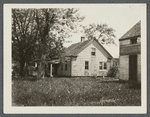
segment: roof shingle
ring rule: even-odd
[[[125,39],[138,36],[141,36],[141,21],[139,21],[139,22],[135,24],[132,28],[123,35],[119,40]]]
[[[93,41],[95,40],[103,50],[107,53],[110,58],[112,58],[111,54],[96,40],[94,39],[90,39],[82,42],[81,42],[73,44],[64,50],[63,56],[77,56],[77,54],[89,44]]]
[[[64,50],[65,51],[65,55],[69,55],[70,57],[70,55],[75,56],[77,55],[77,52],[89,42],[92,40],[86,40],[86,41],[73,44]]]

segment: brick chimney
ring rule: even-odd
[[[85,37],[82,36],[81,38],[81,42],[85,41]]]

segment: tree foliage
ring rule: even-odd
[[[12,9],[12,55],[13,61],[16,61],[20,63],[20,74],[21,76],[25,75],[23,73],[25,65],[26,64],[33,58],[34,42],[33,40],[34,34],[33,35],[34,29],[33,30],[34,26],[33,24],[34,18],[34,14],[33,10],[27,9]]]
[[[46,57],[48,57],[51,59],[55,56],[60,56],[60,51],[62,50],[63,46],[63,42],[66,38],[70,36],[70,32],[76,32],[77,22],[83,21],[84,17],[79,16],[78,9],[69,8],[63,9],[65,8],[50,8],[48,9],[12,9],[12,49],[13,61],[18,61],[20,64],[20,75],[23,76],[23,72],[25,68],[29,62],[30,61],[37,59],[39,60],[38,65],[39,63],[39,76],[40,78],[42,74],[42,70],[44,73],[44,66]]]
[[[95,38],[102,44],[115,44],[115,39],[114,41],[115,37],[115,33],[114,35],[115,30],[113,28],[109,28],[107,24],[91,24],[87,26],[83,26],[83,30],[84,28],[83,32],[85,33],[86,37],[91,38]]]

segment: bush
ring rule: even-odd
[[[110,67],[110,70],[108,72],[108,76],[111,77],[115,77],[118,73],[118,67]]]

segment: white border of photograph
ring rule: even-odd
[[[147,113],[147,29],[146,24],[147,26],[147,20],[146,16],[147,16],[146,8],[146,4],[4,4],[3,21],[3,44],[4,48],[3,53],[3,65],[4,63],[3,71],[4,69],[3,76],[3,94],[4,113],[7,114],[91,114],[139,114],[143,114]],[[141,10],[141,106],[56,106],[52,106],[46,107],[42,106],[30,107],[22,107],[12,106],[12,89],[11,72],[11,68],[12,64],[11,60],[12,55],[11,44],[11,9],[14,8],[48,8],[52,7],[71,8],[69,7],[78,8],[79,6],[86,7],[92,7],[90,6],[94,5],[94,7],[99,7],[102,5],[132,5],[138,5]]]

